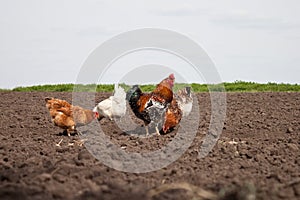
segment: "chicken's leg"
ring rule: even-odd
[[[158,126],[155,127],[156,131],[156,134],[160,136],[160,132],[158,128]]]
[[[68,130],[67,128],[67,133],[69,137],[71,136],[71,132],[75,132],[76,131],[75,126],[71,126]]]
[[[63,134],[67,134],[70,138],[71,134],[70,136],[70,130],[69,129],[65,129],[63,132]]]
[[[75,130],[78,135],[81,136],[83,135],[82,132],[76,129],[77,130]]]
[[[145,125],[146,135],[147,138],[149,136],[149,132],[148,127],[149,126]]]

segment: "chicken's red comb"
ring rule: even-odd
[[[175,79],[175,77],[173,73],[169,75],[170,80],[171,79]]]

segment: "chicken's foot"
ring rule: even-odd
[[[63,139],[62,139],[57,143],[55,144],[57,145],[55,146],[60,147],[61,142],[62,144]]]
[[[160,136],[161,135],[159,130],[157,126],[155,127],[156,131],[156,134]]]
[[[83,135],[82,132],[81,132],[77,130],[76,129],[76,133],[81,136]]]
[[[77,144],[77,145],[81,147],[82,146],[83,146],[85,141],[87,141],[87,139],[80,139],[78,140],[73,140],[73,142]]]

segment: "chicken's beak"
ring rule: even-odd
[[[94,118],[97,119],[99,118],[99,113],[98,112],[94,112]]]
[[[163,132],[166,133],[168,129],[168,127],[164,126],[163,127]]]

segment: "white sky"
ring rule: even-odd
[[[193,0],[182,1],[178,0],[125,1],[119,0],[104,1],[88,0],[84,1],[68,0],[12,0],[10,1],[0,1],[0,88],[4,88],[51,83],[74,83],[83,63],[92,51],[102,43],[116,35],[134,29],[149,27],[173,30],[187,36],[198,43],[205,50],[216,66],[223,81],[230,82],[238,80],[261,82],[277,82],[300,83],[300,0],[254,0],[250,1],[232,0],[213,0],[209,1]],[[111,82],[115,82],[114,77],[109,77]]]

